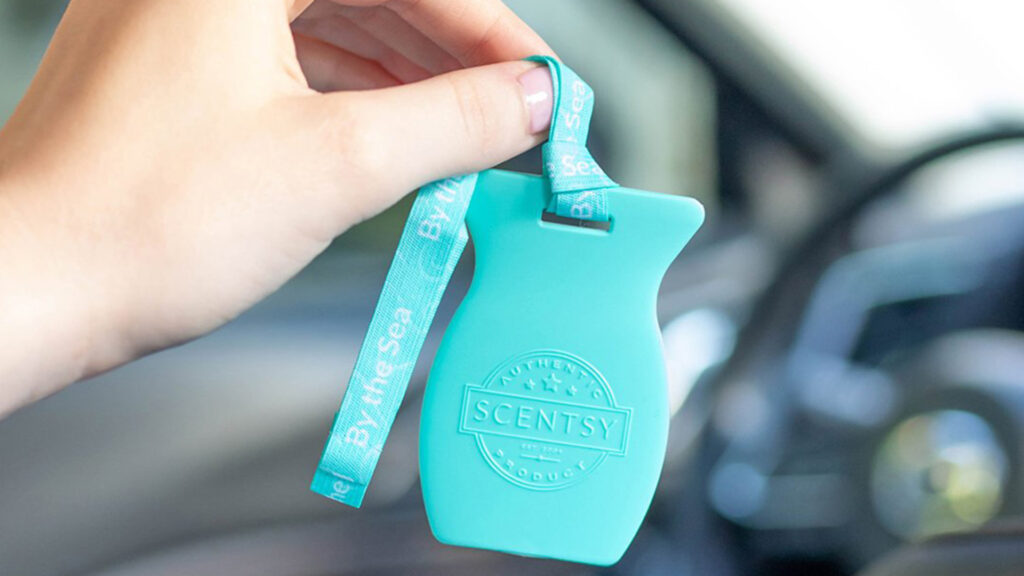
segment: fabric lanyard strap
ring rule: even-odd
[[[552,198],[548,210],[559,216],[582,220],[605,221],[609,219],[606,194],[602,190],[619,186],[603,172],[586,147],[594,101],[593,91],[575,72],[555,59],[547,56],[533,56],[527,59],[547,64],[551,72],[554,95],[552,118],[548,140],[542,147],[543,173],[550,183]]]
[[[311,485],[313,491],[350,506],[360,506],[407,387],[421,349],[439,303],[467,241],[465,217],[477,180],[476,173],[433,182],[420,189],[407,221],[345,393]],[[609,220],[605,189],[618,186],[604,174],[585,147],[593,105],[593,92],[573,71],[551,57],[535,56],[528,59],[546,64],[552,73],[554,98],[549,141],[543,145],[544,175],[550,182],[553,197],[548,210],[566,218],[603,221]]]

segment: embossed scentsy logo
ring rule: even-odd
[[[482,386],[470,385],[465,388],[459,431],[475,436],[480,450],[487,462],[504,478],[523,487],[541,490],[562,488],[577,482],[602,463],[608,455],[626,455],[632,410],[617,406],[611,389],[604,377],[591,365],[574,355],[554,350],[542,350],[521,355],[506,362],[489,375]]]

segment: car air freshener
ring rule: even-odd
[[[655,490],[665,452],[669,415],[665,371],[655,306],[662,275],[702,220],[702,209],[694,200],[621,188],[607,191],[607,205],[612,218],[609,231],[543,221],[541,216],[550,193],[541,177],[494,171],[481,173],[467,219],[477,258],[472,286],[449,326],[428,380],[421,419],[420,464],[424,497],[432,531],[441,542],[598,564],[612,564],[623,554],[640,525]]]
[[[551,68],[555,93],[551,131],[543,150],[544,177],[493,170],[436,182],[419,191],[312,485],[313,491],[359,507],[441,296],[467,239],[466,222],[476,248],[476,267],[470,290],[449,326],[428,380],[421,419],[420,460],[424,499],[431,528],[440,542],[595,564],[614,564],[628,547],[650,504],[664,457],[668,423],[668,397],[660,337],[655,312],[657,290],[665,270],[703,222],[703,210],[696,200],[621,188],[605,175],[585,148],[593,93],[573,72],[552,58],[534,57]]]

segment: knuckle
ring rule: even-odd
[[[509,25],[506,13],[500,12],[495,14],[488,24],[480,28],[476,35],[463,53],[459,55],[460,60],[474,62],[498,61],[503,60],[496,51],[501,35],[505,33]]]
[[[367,177],[379,174],[386,169],[388,153],[380,131],[376,130],[366,119],[366,115],[360,114],[357,105],[335,106],[324,128],[328,131],[329,148],[335,151],[339,166],[349,173],[355,172],[362,176]]]
[[[449,84],[467,141],[485,154],[496,146],[499,125],[491,113],[494,107],[491,99],[486,92],[474,83],[457,75],[448,76]]]
[[[326,216],[335,222],[344,222],[348,225],[364,220],[376,212],[380,200],[382,188],[387,180],[389,150],[380,131],[376,130],[357,99],[346,99],[331,107],[329,112],[318,119],[320,136],[316,141],[323,149],[312,155],[318,158],[329,158],[322,169],[316,169],[331,185],[329,195],[335,200],[322,203],[330,208]],[[345,189],[345,194],[340,195],[335,192],[339,186]]]

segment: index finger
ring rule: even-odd
[[[454,57],[465,67],[470,67],[524,58],[536,54],[555,55],[550,47],[524,22],[510,9],[498,0],[391,0],[384,4]]]

